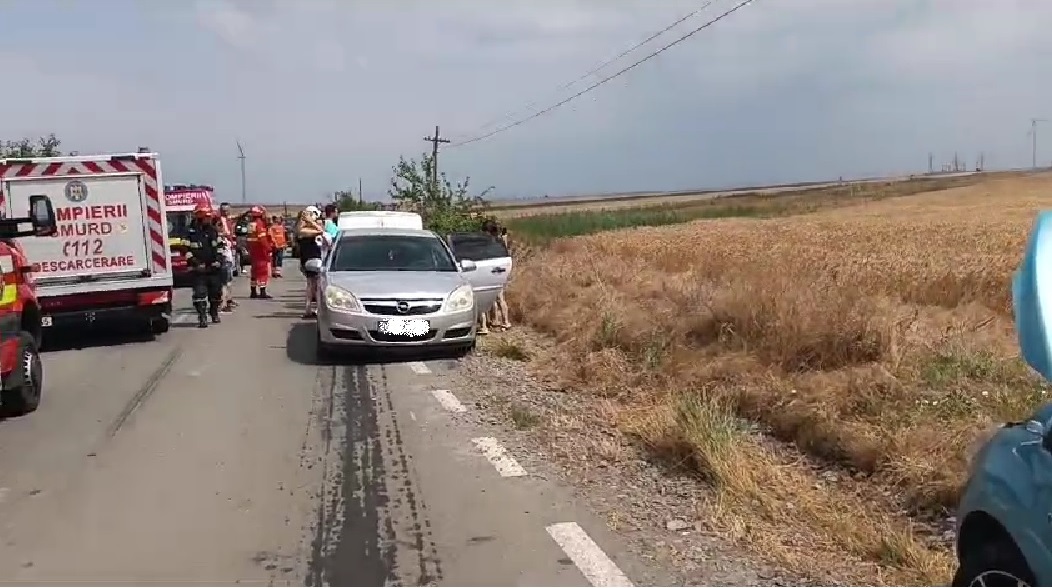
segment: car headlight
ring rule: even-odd
[[[443,309],[447,312],[457,312],[471,309],[474,305],[474,293],[471,285],[462,285],[453,291],[447,298]]]
[[[325,288],[324,297],[327,307],[344,311],[361,311],[361,305],[355,296],[346,290],[335,286],[330,285]]]

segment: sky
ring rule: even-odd
[[[455,180],[469,176],[477,189],[493,186],[496,199],[735,186],[927,171],[930,152],[937,168],[958,156],[972,166],[981,154],[989,168],[1031,165],[1030,118],[1052,118],[1052,1],[1041,0],[757,0],[678,45],[560,108],[484,140],[455,147],[455,143],[523,118],[617,71],[735,6],[737,0],[720,0],[637,51],[565,90],[560,88],[704,4],[701,0],[193,0],[158,2],[123,0],[0,0],[0,140],[57,133],[65,149],[83,153],[132,151],[144,145],[160,153],[165,183],[212,183],[221,199],[240,201],[241,189],[236,143],[244,145],[249,202],[310,202],[362,182],[366,199],[382,199],[399,156],[420,157],[436,125],[454,142],[440,151],[440,168]],[[1051,123],[1038,123],[1038,156],[1043,164],[1052,161]]]

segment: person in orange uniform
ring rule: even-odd
[[[270,276],[273,247],[268,228],[265,210],[259,206],[253,206],[249,212],[249,222],[247,228],[247,246],[249,251],[251,263],[250,282],[250,298],[257,298],[268,299],[273,298],[266,292]]]
[[[272,261],[273,265],[272,270],[271,277],[278,278],[282,277],[282,269],[284,254],[287,244],[287,231],[283,221],[280,216],[274,215],[271,220],[269,228],[269,235],[274,248],[272,255]]]

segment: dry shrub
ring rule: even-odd
[[[692,465],[740,506],[743,501],[766,513],[765,500],[809,502],[796,522],[814,527],[833,547],[895,570],[898,581],[936,581],[950,554],[933,554],[911,538],[908,526],[891,518],[836,515],[835,496],[815,497],[809,477],[780,467],[759,445],[731,432],[738,417],[763,423],[773,435],[830,464],[840,465],[882,487],[896,488],[911,509],[953,508],[966,471],[968,447],[997,420],[1024,416],[1044,395],[1043,387],[1022,365],[1014,348],[1009,283],[1036,211],[1052,203],[1049,178],[1035,176],[877,202],[787,219],[703,221],[681,226],[622,231],[556,242],[520,264],[508,298],[520,319],[556,337],[563,380],[622,400],[627,416],[621,425],[662,454]]]

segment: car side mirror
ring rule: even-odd
[[[459,262],[460,267],[463,272],[472,272],[477,270],[477,266],[474,261],[465,259]]]
[[[49,236],[54,235],[57,231],[57,224],[56,215],[51,201],[49,197],[45,195],[33,195],[29,197],[30,213],[30,218],[34,233],[39,236]]]
[[[1052,210],[1039,213],[1032,230],[1021,263],[1013,278],[1012,291],[1015,325],[1021,354],[1027,363],[1046,379],[1052,379],[1052,297]]]

